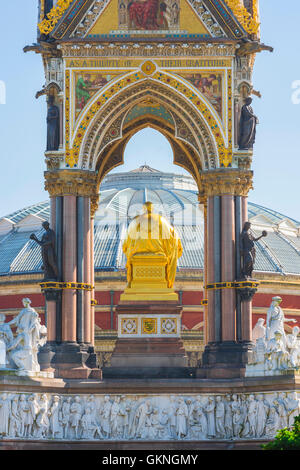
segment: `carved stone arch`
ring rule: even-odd
[[[177,139],[186,140],[178,131],[179,124],[184,122],[188,130],[190,136],[187,141],[194,146],[195,154],[198,154],[197,168],[208,169],[218,167],[218,152],[216,143],[213,138],[211,130],[204,118],[187,100],[174,90],[157,81],[150,79],[146,79],[123,90],[110,100],[101,109],[93,118],[90,123],[80,149],[79,167],[91,169],[95,168],[96,162],[95,157],[99,158],[99,146],[107,137],[107,133],[111,127],[116,124],[116,119],[119,119],[119,128],[115,136],[110,136],[114,139],[121,138],[122,132],[121,128],[122,122],[122,113],[125,118],[125,111],[149,95],[162,103],[171,113],[173,117],[177,115],[177,135]],[[109,138],[105,144],[109,145]]]
[[[96,168],[98,185],[100,186],[100,184],[105,175],[114,168],[124,163],[124,153],[126,145],[133,135],[145,127],[151,127],[157,130],[163,134],[169,142],[173,151],[173,163],[182,167],[191,174],[197,184],[200,182],[199,173],[200,170],[196,163],[197,157],[193,148],[177,139],[174,134],[174,128],[168,123],[155,116],[145,115],[142,120],[138,118],[125,125],[122,138],[108,145],[103,151],[100,158],[98,159]]]

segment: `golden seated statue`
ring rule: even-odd
[[[147,201],[144,205],[145,212],[141,215],[137,216],[130,224],[128,229],[127,236],[123,244],[123,251],[128,259],[126,264],[128,285],[121,297],[121,301],[149,301],[153,300],[158,301],[177,301],[178,297],[173,288],[176,274],[177,260],[182,254],[182,244],[175,229],[169,223],[166,219],[157,214],[153,213],[153,204]]]

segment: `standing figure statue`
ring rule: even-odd
[[[56,151],[59,149],[60,139],[60,114],[59,109],[54,103],[54,95],[50,95],[48,100],[49,104],[47,116],[47,146],[46,151]]]
[[[13,334],[10,327],[8,323],[5,323],[5,314],[1,313],[0,316],[0,368],[7,368],[8,362],[7,349],[12,342],[13,340]]]
[[[165,255],[167,259],[166,274],[166,279],[168,288],[172,288],[175,280],[177,264],[177,259],[183,254],[182,245],[178,234],[165,218],[153,212],[153,204],[147,201],[144,205],[144,213],[134,218],[128,227],[127,236],[123,245],[123,251],[128,259],[126,264],[128,285],[130,285],[132,278],[132,259],[134,255],[143,253],[149,253]]]
[[[17,325],[17,336],[10,344],[7,349],[10,353],[10,358],[17,368],[21,370],[25,370],[33,372],[39,372],[40,368],[37,356],[39,347],[43,344],[47,331],[46,327],[41,325],[39,315],[31,306],[31,300],[25,297],[22,302],[24,307],[16,317],[7,324],[8,326]]]
[[[42,269],[44,272],[44,280],[57,280],[58,275],[58,271],[56,261],[55,246],[56,238],[55,233],[50,227],[49,223],[46,220],[42,225],[45,231],[43,235],[41,240],[38,240],[35,234],[31,234],[30,238],[40,245],[42,249],[42,254],[43,264]]]
[[[289,319],[285,318],[284,313],[280,306],[281,301],[282,303],[282,298],[278,296],[274,296],[272,300],[271,304],[267,312],[266,336],[266,340],[269,341],[274,338],[275,334],[277,331],[281,333],[281,340],[283,343],[285,349],[287,345],[286,342],[286,336],[284,328],[284,324],[287,322],[297,323],[297,320],[293,319]]]
[[[252,278],[252,274],[254,267],[256,255],[256,252],[254,243],[262,238],[267,236],[267,232],[263,231],[261,236],[257,238],[254,238],[250,231],[251,226],[251,222],[245,222],[240,238],[240,250],[242,258],[242,270],[241,274],[244,279]]]
[[[239,150],[243,150],[252,149],[255,141],[256,131],[256,126],[258,123],[258,118],[254,114],[251,105],[253,99],[249,97],[245,99],[245,103],[241,109],[240,124],[238,146],[239,144]]]

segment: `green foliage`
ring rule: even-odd
[[[300,450],[300,415],[295,417],[293,426],[291,429],[287,428],[282,429],[278,431],[275,437],[274,441],[272,441],[267,444],[262,446],[263,450]]]

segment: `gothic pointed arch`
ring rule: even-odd
[[[136,105],[149,97],[164,107],[172,117],[173,123],[173,135],[177,142],[181,141],[193,148],[193,153],[196,157],[194,163],[201,170],[216,168],[222,166],[222,162],[230,150],[228,141],[214,110],[201,94],[195,92],[182,81],[162,72],[154,71],[151,77],[146,77],[142,71],[138,71],[116,80],[98,93],[87,107],[81,119],[75,127],[73,137],[67,134],[66,163],[71,167],[75,165],[79,168],[92,170],[96,168],[98,159],[105,147],[123,137],[123,130],[124,122],[129,111]]]

